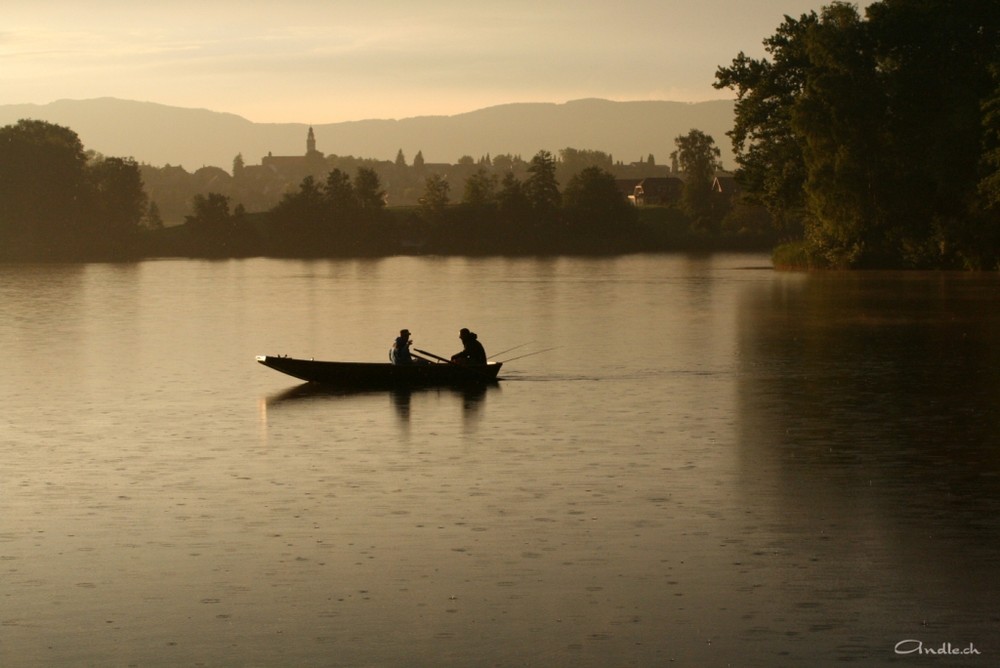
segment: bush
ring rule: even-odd
[[[811,257],[806,244],[804,241],[796,241],[779,245],[774,250],[772,254],[772,263],[776,269],[804,269],[815,268],[817,264],[814,258]]]

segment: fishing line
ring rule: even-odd
[[[550,348],[541,350],[523,355],[505,360],[500,363],[506,363],[512,361],[521,359],[553,350],[559,348],[560,346]]]
[[[499,356],[530,344],[533,341],[530,341],[525,343],[494,354],[494,356]]]

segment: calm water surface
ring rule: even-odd
[[[1000,661],[1000,312],[1000,276],[939,273],[794,274],[773,272],[764,256],[640,256],[615,259],[488,260],[396,258],[378,261],[153,261],[132,265],[0,266],[0,346],[4,353],[0,407],[0,666],[94,665],[417,666],[515,665],[558,666],[999,665]],[[559,347],[506,364],[501,385],[481,392],[316,392],[254,362],[255,354],[381,361],[402,326],[426,350],[447,356],[459,349],[458,328],[471,327],[499,359]],[[911,651],[922,647],[972,653],[941,657]]]

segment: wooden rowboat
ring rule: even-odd
[[[257,361],[261,364],[304,381],[347,387],[378,387],[451,386],[496,383],[502,362],[495,362],[484,365],[469,365],[443,362],[439,363],[397,365],[386,363],[318,361],[279,356],[265,356],[256,356]]]

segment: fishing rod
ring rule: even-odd
[[[554,347],[545,349],[523,355],[505,360],[500,363],[505,363],[521,359],[553,350],[558,348],[561,346],[556,346]]]
[[[461,364],[454,361],[429,352],[421,349],[413,348],[419,353],[432,358],[461,369],[474,377],[483,379],[489,383],[496,379],[480,369],[480,365],[470,364]]]
[[[533,343],[534,342],[530,341],[529,342],[521,344],[500,352],[493,355],[497,357],[504,354]]]
[[[435,359],[439,361],[458,366],[457,363],[452,360],[445,358],[421,349],[413,348],[417,352]]]

